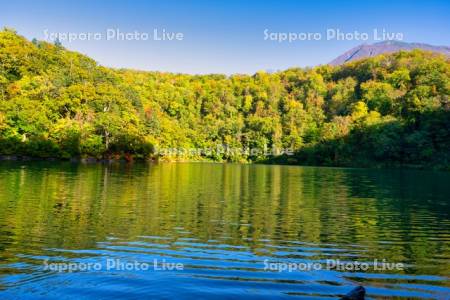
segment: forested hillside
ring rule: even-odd
[[[30,42],[11,30],[2,30],[0,34],[0,155],[11,155],[37,157],[156,158],[158,148],[214,148],[220,145],[236,148],[293,148],[296,155],[275,157],[237,153],[185,154],[164,159],[206,159],[220,161],[257,161],[345,166],[411,165],[446,168],[450,167],[450,62],[446,57],[418,50],[379,56],[334,67],[327,65],[309,69],[292,69],[272,74],[261,72],[251,75],[193,75],[113,69],[100,66],[93,60],[81,54],[69,51],[60,46],[34,40]]]

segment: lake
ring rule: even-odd
[[[173,298],[186,299],[283,299],[336,299],[358,285],[366,286],[368,299],[450,299],[450,173],[408,170],[381,170],[203,163],[115,164],[78,164],[66,162],[0,162],[0,299],[169,299]]]

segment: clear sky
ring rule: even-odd
[[[78,40],[72,41],[62,40],[62,44],[69,49],[86,54],[105,66],[189,73],[253,73],[259,70],[278,70],[298,66],[311,66],[326,63],[352,47],[365,42],[370,43],[373,39],[373,30],[401,33],[404,41],[450,46],[450,1],[393,1],[345,1],[281,1],[262,0],[258,1],[208,0],[177,1],[173,0],[155,1],[86,1],[82,0],[64,1],[34,1],[10,0],[0,2],[0,26],[12,27],[27,38],[46,39],[46,34],[67,33],[77,34]],[[277,32],[284,33],[319,33],[323,36],[318,40],[289,41],[280,42],[272,39]],[[329,29],[346,33],[368,33],[369,40],[345,40],[327,39],[326,33]],[[112,36],[107,40],[107,29],[116,29],[124,33],[138,31],[145,40],[144,32],[148,34],[147,40],[128,41]],[[179,32],[183,34],[182,40],[162,41],[154,39],[155,28],[159,34],[164,30],[171,33]],[[90,40],[79,40],[84,32],[98,35]]]

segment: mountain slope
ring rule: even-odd
[[[366,59],[350,64],[333,67],[328,65],[305,69],[294,68],[271,74],[260,72],[253,75],[195,75],[113,69],[100,66],[90,58],[57,45],[36,41],[30,42],[12,30],[0,31],[0,157],[80,158],[127,159],[183,159],[225,161],[271,161],[276,154],[279,163],[348,166],[417,165],[450,169],[450,61],[443,56],[419,50]]]
[[[450,57],[450,47],[444,46],[436,46],[420,43],[409,43],[398,41],[384,41],[379,43],[371,44],[362,44],[358,46],[353,48],[341,55],[336,58],[329,63],[332,65],[341,65],[347,62],[369,57],[377,56],[377,55],[396,52],[402,50],[409,51],[415,49],[420,49],[444,54]]]

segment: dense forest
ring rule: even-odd
[[[175,159],[329,165],[337,166],[417,166],[450,169],[450,60],[444,56],[418,50],[377,56],[334,67],[327,65],[304,69],[296,68],[274,73],[258,72],[253,75],[196,75],[111,69],[99,65],[93,60],[81,54],[67,50],[59,44],[52,44],[35,40],[29,41],[10,29],[0,30],[0,155],[64,159],[89,157],[112,159]],[[171,156],[157,149],[215,149],[219,146],[235,149],[293,149],[294,155],[267,156],[262,153],[224,151],[175,153]]]

